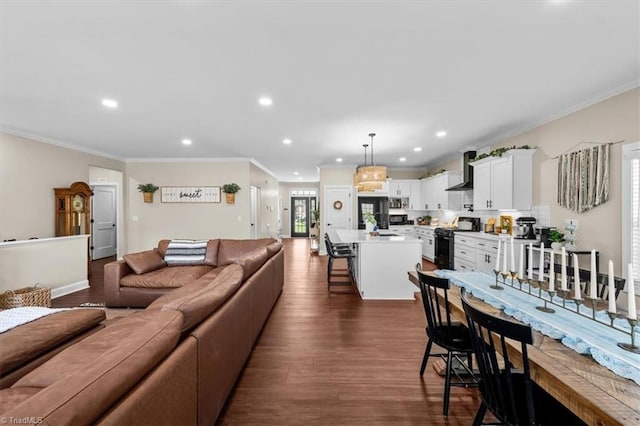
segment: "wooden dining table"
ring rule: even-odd
[[[591,356],[580,354],[556,340],[534,331],[534,343],[528,347],[528,356],[532,379],[540,386],[589,425],[640,425],[640,386],[631,380],[619,376],[595,361]],[[459,287],[452,283],[449,295],[449,309],[458,320],[467,323],[461,303]],[[472,297],[473,304],[477,304],[485,311],[507,317],[502,311]],[[419,288],[419,281],[416,271],[408,271],[408,279]],[[508,344],[508,352],[515,354],[520,353],[520,344]]]

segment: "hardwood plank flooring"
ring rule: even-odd
[[[372,424],[470,425],[480,401],[477,389],[452,387],[448,418],[441,415],[444,384],[444,378],[435,373],[432,358],[422,379],[419,370],[426,342],[424,313],[419,297],[414,301],[363,301],[350,287],[337,287],[334,293],[328,293],[326,283],[327,257],[311,254],[308,239],[285,239],[285,287],[218,421],[222,425]],[[115,258],[94,261],[90,288],[52,300],[53,307],[77,306],[84,302],[104,303],[102,266]],[[436,269],[432,263],[423,260],[423,270]],[[339,260],[335,267],[345,267]]]
[[[477,389],[452,387],[449,417],[441,416],[444,379],[435,373],[431,359],[423,379],[418,374],[426,342],[424,313],[419,299],[412,301],[363,301],[356,293],[328,294],[326,284],[326,257],[311,254],[307,239],[286,239],[285,244],[285,287],[218,422],[223,425],[244,424],[403,424],[470,425],[480,402]],[[422,269],[433,270],[435,265],[425,261]]]

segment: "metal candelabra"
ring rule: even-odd
[[[606,322],[596,316],[598,298],[587,297],[588,304],[584,304],[585,307],[590,305],[590,309],[581,311],[579,306],[583,305],[583,299],[570,298],[576,304],[575,309],[567,306],[566,302],[569,298],[570,290],[564,289],[549,291],[548,287],[545,289],[543,285],[546,281],[525,277],[521,277],[514,271],[507,272],[494,270],[495,276],[495,284],[488,287],[495,290],[503,290],[507,285],[517,290],[540,299],[544,304],[535,308],[546,313],[553,313],[556,311],[548,305],[565,309],[576,314],[622,332],[630,336],[630,343],[619,342],[618,346],[623,349],[635,353],[640,354],[640,347],[635,344],[635,328],[638,322],[638,319],[626,318],[630,326],[630,331],[623,328],[615,324],[614,321],[617,317],[615,312],[606,312],[610,321]],[[560,296],[561,302],[553,300],[556,293]],[[523,289],[523,283],[527,284],[527,288]],[[547,293],[548,299],[543,293]],[[514,285],[517,280],[518,285]]]

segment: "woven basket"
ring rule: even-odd
[[[38,287],[39,283],[33,287],[29,287],[13,290],[8,290],[0,295],[0,309],[6,309],[29,306],[51,307],[51,289],[43,287]]]

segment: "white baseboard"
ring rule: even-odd
[[[51,294],[52,299],[76,292],[84,289],[89,288],[89,280],[83,280],[78,282],[69,284],[59,287],[53,288]]]

